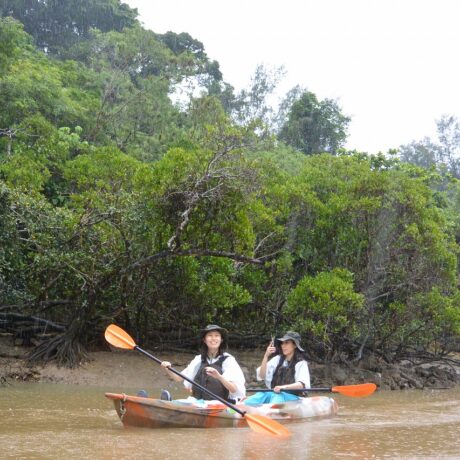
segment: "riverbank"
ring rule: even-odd
[[[52,363],[31,366],[27,365],[26,356],[30,349],[12,345],[10,337],[0,337],[0,385],[13,381],[38,381],[42,382],[98,386],[109,388],[116,383],[117,387],[137,388],[162,387],[169,388],[171,383],[161,367],[141,354],[134,351],[117,350],[115,349],[88,353],[88,359],[77,368],[71,369],[59,367]],[[327,366],[310,363],[312,387],[327,387],[367,382],[375,382],[380,389],[398,390],[396,389],[452,388],[460,385],[460,356],[456,355],[450,362],[423,363],[416,365],[408,362],[389,365],[379,362],[362,363],[358,366]],[[240,351],[228,350],[237,358],[245,374],[247,384],[250,388],[261,384],[255,381],[255,369],[259,365],[263,350]],[[155,354],[161,359],[167,359],[179,370],[183,369],[194,356],[190,353],[170,353],[163,352]]]

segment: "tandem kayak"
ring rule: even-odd
[[[168,401],[160,399],[111,393],[105,393],[106,397],[113,401],[116,411],[124,426],[131,426],[153,428],[180,428],[184,427],[197,428],[248,427],[246,419],[232,409],[217,401],[201,401],[191,402],[187,400],[176,400]],[[249,414],[265,416],[283,423],[292,421],[301,420],[317,417],[326,417],[334,415],[338,412],[338,405],[334,399],[323,396],[301,398],[297,400],[274,404],[272,403],[247,406],[243,402],[236,405],[237,408]]]

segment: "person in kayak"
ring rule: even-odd
[[[258,392],[244,400],[244,405],[257,405],[267,403],[282,403],[299,399],[299,395],[290,393],[289,390],[303,389],[307,390],[310,386],[310,376],[308,364],[303,349],[300,344],[300,336],[297,332],[289,331],[282,337],[271,341],[266,350],[260,366],[257,368],[256,375],[258,381],[264,380],[267,388],[273,390],[266,392]]]
[[[257,380],[264,380],[267,388],[272,389],[274,393],[279,393],[284,390],[302,389],[306,389],[310,388],[310,376],[308,364],[303,349],[300,344],[300,336],[297,332],[289,331],[282,337],[270,342],[266,350],[260,366],[257,370]]]
[[[211,324],[201,331],[200,340],[200,354],[195,357],[181,373],[209,390],[213,393],[231,402],[236,402],[244,398],[246,393],[245,386],[245,378],[242,370],[236,360],[232,355],[225,351],[227,347],[227,330],[214,324]],[[161,364],[168,374],[170,378],[178,382],[183,381],[185,387],[191,391],[193,396],[198,399],[209,400],[214,398],[194,385],[175,374],[168,369],[172,364],[168,361],[163,361]]]

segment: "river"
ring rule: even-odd
[[[104,392],[121,389],[37,383],[20,383],[0,387],[0,459],[14,459],[203,459],[210,458],[239,460],[342,459],[460,459],[460,389],[439,390],[381,391],[366,398],[352,398],[339,395],[334,396],[340,407],[338,415],[332,418],[292,423],[287,426],[294,433],[290,439],[279,439],[256,433],[249,429],[162,429],[154,430],[123,427],[110,401],[104,397]]]

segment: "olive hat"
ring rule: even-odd
[[[287,331],[284,335],[283,337],[275,339],[278,340],[276,341],[282,342],[290,340],[294,342],[296,346],[300,351],[304,352],[304,350],[300,345],[301,336],[296,332],[292,331]]]
[[[220,332],[223,338],[225,338],[227,334],[227,330],[226,329],[214,324],[210,324],[205,327],[205,328],[201,330],[201,337],[203,338],[207,333],[212,331],[216,331]]]

